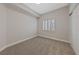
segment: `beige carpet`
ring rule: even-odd
[[[5,55],[74,55],[75,54],[73,50],[70,45],[70,44],[64,42],[58,41],[53,40],[51,39],[40,37],[36,37],[34,38],[21,43],[8,48],[1,52],[0,53],[0,54]]]

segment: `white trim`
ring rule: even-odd
[[[72,44],[69,46],[71,46],[75,53],[77,55],[76,51]]]
[[[71,46],[74,51],[76,55],[79,55],[79,54],[73,45],[72,43]]]
[[[38,36],[48,38],[55,40],[64,42],[69,43],[71,42],[61,39],[60,39],[53,37],[48,36],[44,35],[38,34]]]
[[[7,48],[20,43],[30,39],[38,36],[36,35],[32,35],[34,36],[31,36],[25,39],[17,41],[7,45],[3,46],[0,50],[0,52]]]
[[[0,52],[4,50],[5,48],[6,50],[6,46],[2,46],[4,47],[0,48]]]
[[[64,40],[60,39],[59,39],[52,37],[44,35],[38,34],[39,35],[34,35],[27,38],[23,40],[17,41],[7,45],[3,46],[0,50],[0,52],[7,48],[17,44],[25,41],[35,37],[39,36],[52,39],[55,40],[64,42],[69,43],[71,42],[67,41]]]
[[[28,7],[27,5],[23,4],[13,4],[27,11],[37,17],[40,17],[40,14],[39,14]]]

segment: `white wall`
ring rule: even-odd
[[[26,15],[17,11],[18,10],[13,10],[9,8],[8,8],[2,4],[0,4],[0,51],[4,49],[4,47],[5,49],[7,45],[10,45],[16,42],[24,40],[24,39],[32,37],[36,35],[37,33],[37,21],[35,17],[30,15],[28,12]]]
[[[79,4],[76,9],[74,11],[72,15],[71,17],[70,15],[70,19],[71,23],[70,22],[71,26],[70,29],[71,27],[71,32],[70,30],[71,34],[70,32],[71,36],[70,35],[71,40],[71,43],[73,48],[77,55],[78,53],[79,55]],[[69,7],[74,7],[73,4]]]
[[[7,9],[7,32],[8,30],[7,35],[7,44],[10,44],[17,41],[22,40],[26,38],[28,38],[36,34],[37,30],[36,25],[37,27],[37,22],[35,17],[31,16],[28,14],[25,15],[16,11],[9,9]]]
[[[40,19],[38,21],[38,34],[47,36],[56,38],[60,40],[67,41],[69,42],[69,15],[68,17],[69,11],[69,7],[67,6],[62,8],[61,8],[49,13],[42,15]],[[55,19],[56,21],[56,28],[55,32],[43,31],[42,30],[42,21],[46,19],[51,19],[49,20]]]
[[[7,30],[6,25],[6,9],[1,3],[0,6],[0,50],[4,45],[5,47],[6,41],[6,37],[7,39],[6,34],[6,28]]]
[[[69,9],[69,13],[71,13],[76,5],[78,5],[76,3],[72,3],[68,6],[70,6]]]

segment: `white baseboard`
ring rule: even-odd
[[[14,42],[10,44],[6,45],[0,49],[0,52],[7,48],[20,43],[30,39],[36,37],[38,35],[34,35],[27,38],[19,41]]]
[[[70,46],[71,46],[75,53],[77,56],[77,54],[73,46],[72,47],[72,43]]]
[[[6,46],[2,46],[4,47],[0,48],[0,52],[4,50],[5,48],[6,50]]]
[[[10,44],[3,46],[0,50],[0,52],[7,48],[17,44],[30,39],[35,37],[39,36],[52,39],[55,40],[62,41],[67,43],[71,43],[69,41],[61,40],[63,39],[58,39],[56,38],[43,35],[39,35],[41,34],[37,35],[34,35],[22,40],[14,42]]]
[[[52,37],[44,35],[39,34],[38,36],[39,36],[51,39],[64,42],[69,43],[71,42],[65,40]]]
[[[71,46],[74,51],[76,55],[79,55],[79,53],[71,43]]]

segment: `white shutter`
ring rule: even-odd
[[[43,20],[43,26],[42,24],[43,30],[48,31],[55,31],[55,20]]]
[[[51,28],[53,32],[55,29],[55,20],[51,20],[52,24],[52,27]]]

